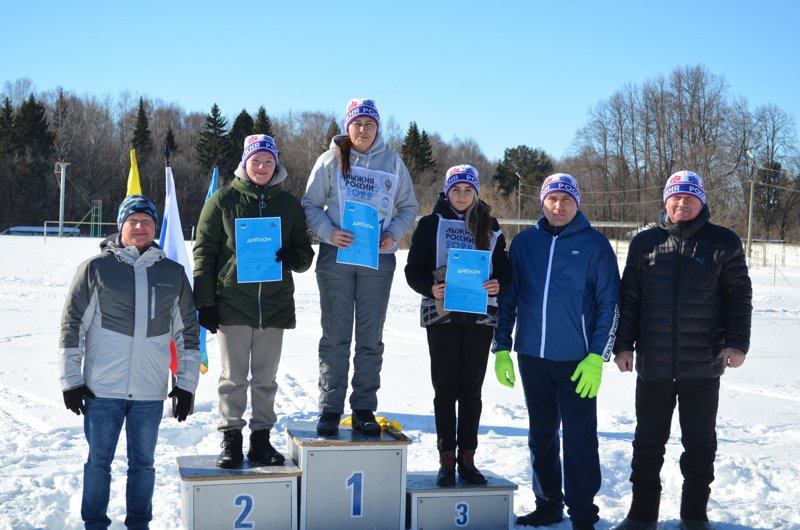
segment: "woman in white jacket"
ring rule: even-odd
[[[335,435],[344,409],[353,329],[355,324],[355,353],[353,359],[354,370],[350,400],[353,428],[377,437],[382,429],[375,419],[383,351],[382,335],[395,264],[396,243],[414,224],[418,207],[409,173],[400,156],[386,147],[379,130],[380,119],[374,100],[353,98],[348,104],[344,121],[346,134],[334,137],[329,150],[320,156],[311,172],[306,193],[302,201],[308,224],[320,240],[316,271],[320,293],[322,336],[319,345],[320,391],[317,433],[322,436]],[[380,228],[378,270],[336,262],[338,249],[345,249],[354,244],[354,233],[342,229],[342,211],[346,200],[365,203],[378,209]]]

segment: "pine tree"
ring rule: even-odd
[[[197,158],[202,169],[209,171],[216,167],[225,167],[224,165],[229,158],[230,146],[227,130],[227,122],[221,115],[216,102],[212,107],[210,114],[206,115],[203,129],[196,144]]]
[[[336,135],[342,134],[341,129],[338,122],[336,118],[332,118],[326,131],[324,143],[321,147],[323,153],[329,149],[332,140]]]
[[[32,93],[29,98],[21,104],[14,120],[14,135],[18,154],[28,158],[29,162],[40,163],[46,161],[49,166],[49,158],[52,154],[54,139],[54,134],[50,131],[44,104],[36,101]]]
[[[421,136],[418,154],[417,165],[417,171],[421,172],[426,171],[436,172],[436,163],[433,157],[431,145],[427,134],[423,129]]]
[[[254,123],[254,133],[259,134],[265,134],[269,136],[275,138],[272,129],[272,124],[266,112],[265,108],[262,106],[258,109]]]
[[[412,176],[418,171],[417,164],[419,158],[421,138],[416,122],[411,122],[401,149],[401,158]]]
[[[172,129],[171,125],[169,125],[165,136],[164,142],[171,154],[175,154],[179,152],[179,147],[175,139],[174,133]]]
[[[149,119],[143,102],[143,98],[140,98],[137,120],[134,129],[131,144],[133,149],[135,149],[137,154],[137,160],[146,160],[152,154],[154,146],[151,133],[149,127]]]
[[[235,119],[229,134],[230,146],[230,159],[227,165],[231,172],[235,170],[240,160],[240,156],[243,150],[244,142],[245,138],[253,134],[262,134],[254,130],[254,120],[244,108]]]
[[[14,130],[14,109],[9,98],[6,97],[0,110],[0,157],[11,156],[16,150],[16,144]]]
[[[545,152],[521,145],[514,148],[505,148],[504,155],[493,177],[496,187],[506,196],[518,189],[519,183],[517,172],[522,178],[522,185],[538,187],[548,175],[553,172],[553,162]]]

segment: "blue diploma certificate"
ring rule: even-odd
[[[483,251],[451,248],[448,257],[444,303],[444,309],[452,311],[485,314],[487,310],[488,294],[482,284],[489,279],[491,256],[490,251]]]
[[[353,201],[345,201],[341,230],[349,231],[354,234],[354,243],[346,249],[339,249],[337,255],[337,263],[347,264],[366,267],[378,270],[378,257],[380,230],[378,210],[370,205]]]
[[[237,263],[237,282],[242,283],[282,281],[282,263],[275,261],[277,251],[282,247],[281,234],[281,220],[278,216],[268,218],[235,218],[235,228]]]

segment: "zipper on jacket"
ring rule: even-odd
[[[258,311],[258,329],[262,329],[263,315],[263,310],[261,300],[262,282],[259,282],[258,287],[257,303]],[[264,218],[264,211],[266,207],[264,188],[261,188],[260,193],[261,193],[259,205],[259,214],[260,218]]]
[[[547,318],[547,304],[549,292],[549,287],[554,249],[558,236],[554,235],[552,239],[549,256],[542,305],[542,328],[540,346],[540,358],[545,358],[545,349]]]
[[[678,301],[680,286],[680,280],[682,276],[681,272],[683,260],[684,244],[682,228],[679,224],[678,229],[679,236],[678,241],[679,250],[678,257],[676,262],[674,279],[673,284],[673,308],[672,345],[672,355],[673,381],[677,380],[678,329]]]
[[[151,304],[150,313],[150,318],[151,320],[155,319],[155,312],[156,302],[155,287],[151,287],[151,301],[150,306]]]

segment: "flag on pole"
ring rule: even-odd
[[[202,373],[206,373],[208,369],[208,357],[206,344],[207,336],[207,329],[200,325],[200,339],[201,361],[201,366],[200,368]],[[218,169],[216,166],[213,171],[212,177],[205,201],[207,202],[209,199],[218,188]]]
[[[127,184],[127,195],[131,195],[133,194],[140,195],[142,194],[137,163],[135,153],[135,149],[130,150],[131,164]]]
[[[173,174],[171,167],[167,164],[166,171],[166,192],[164,213],[159,242],[167,257],[183,266],[190,284],[193,285],[192,265],[189,259],[184,238],[177,201]],[[174,345],[171,341],[172,362],[171,369],[174,375],[177,371],[177,353]],[[207,358],[204,352],[205,365],[207,368]],[[201,370],[204,374],[208,370]]]

